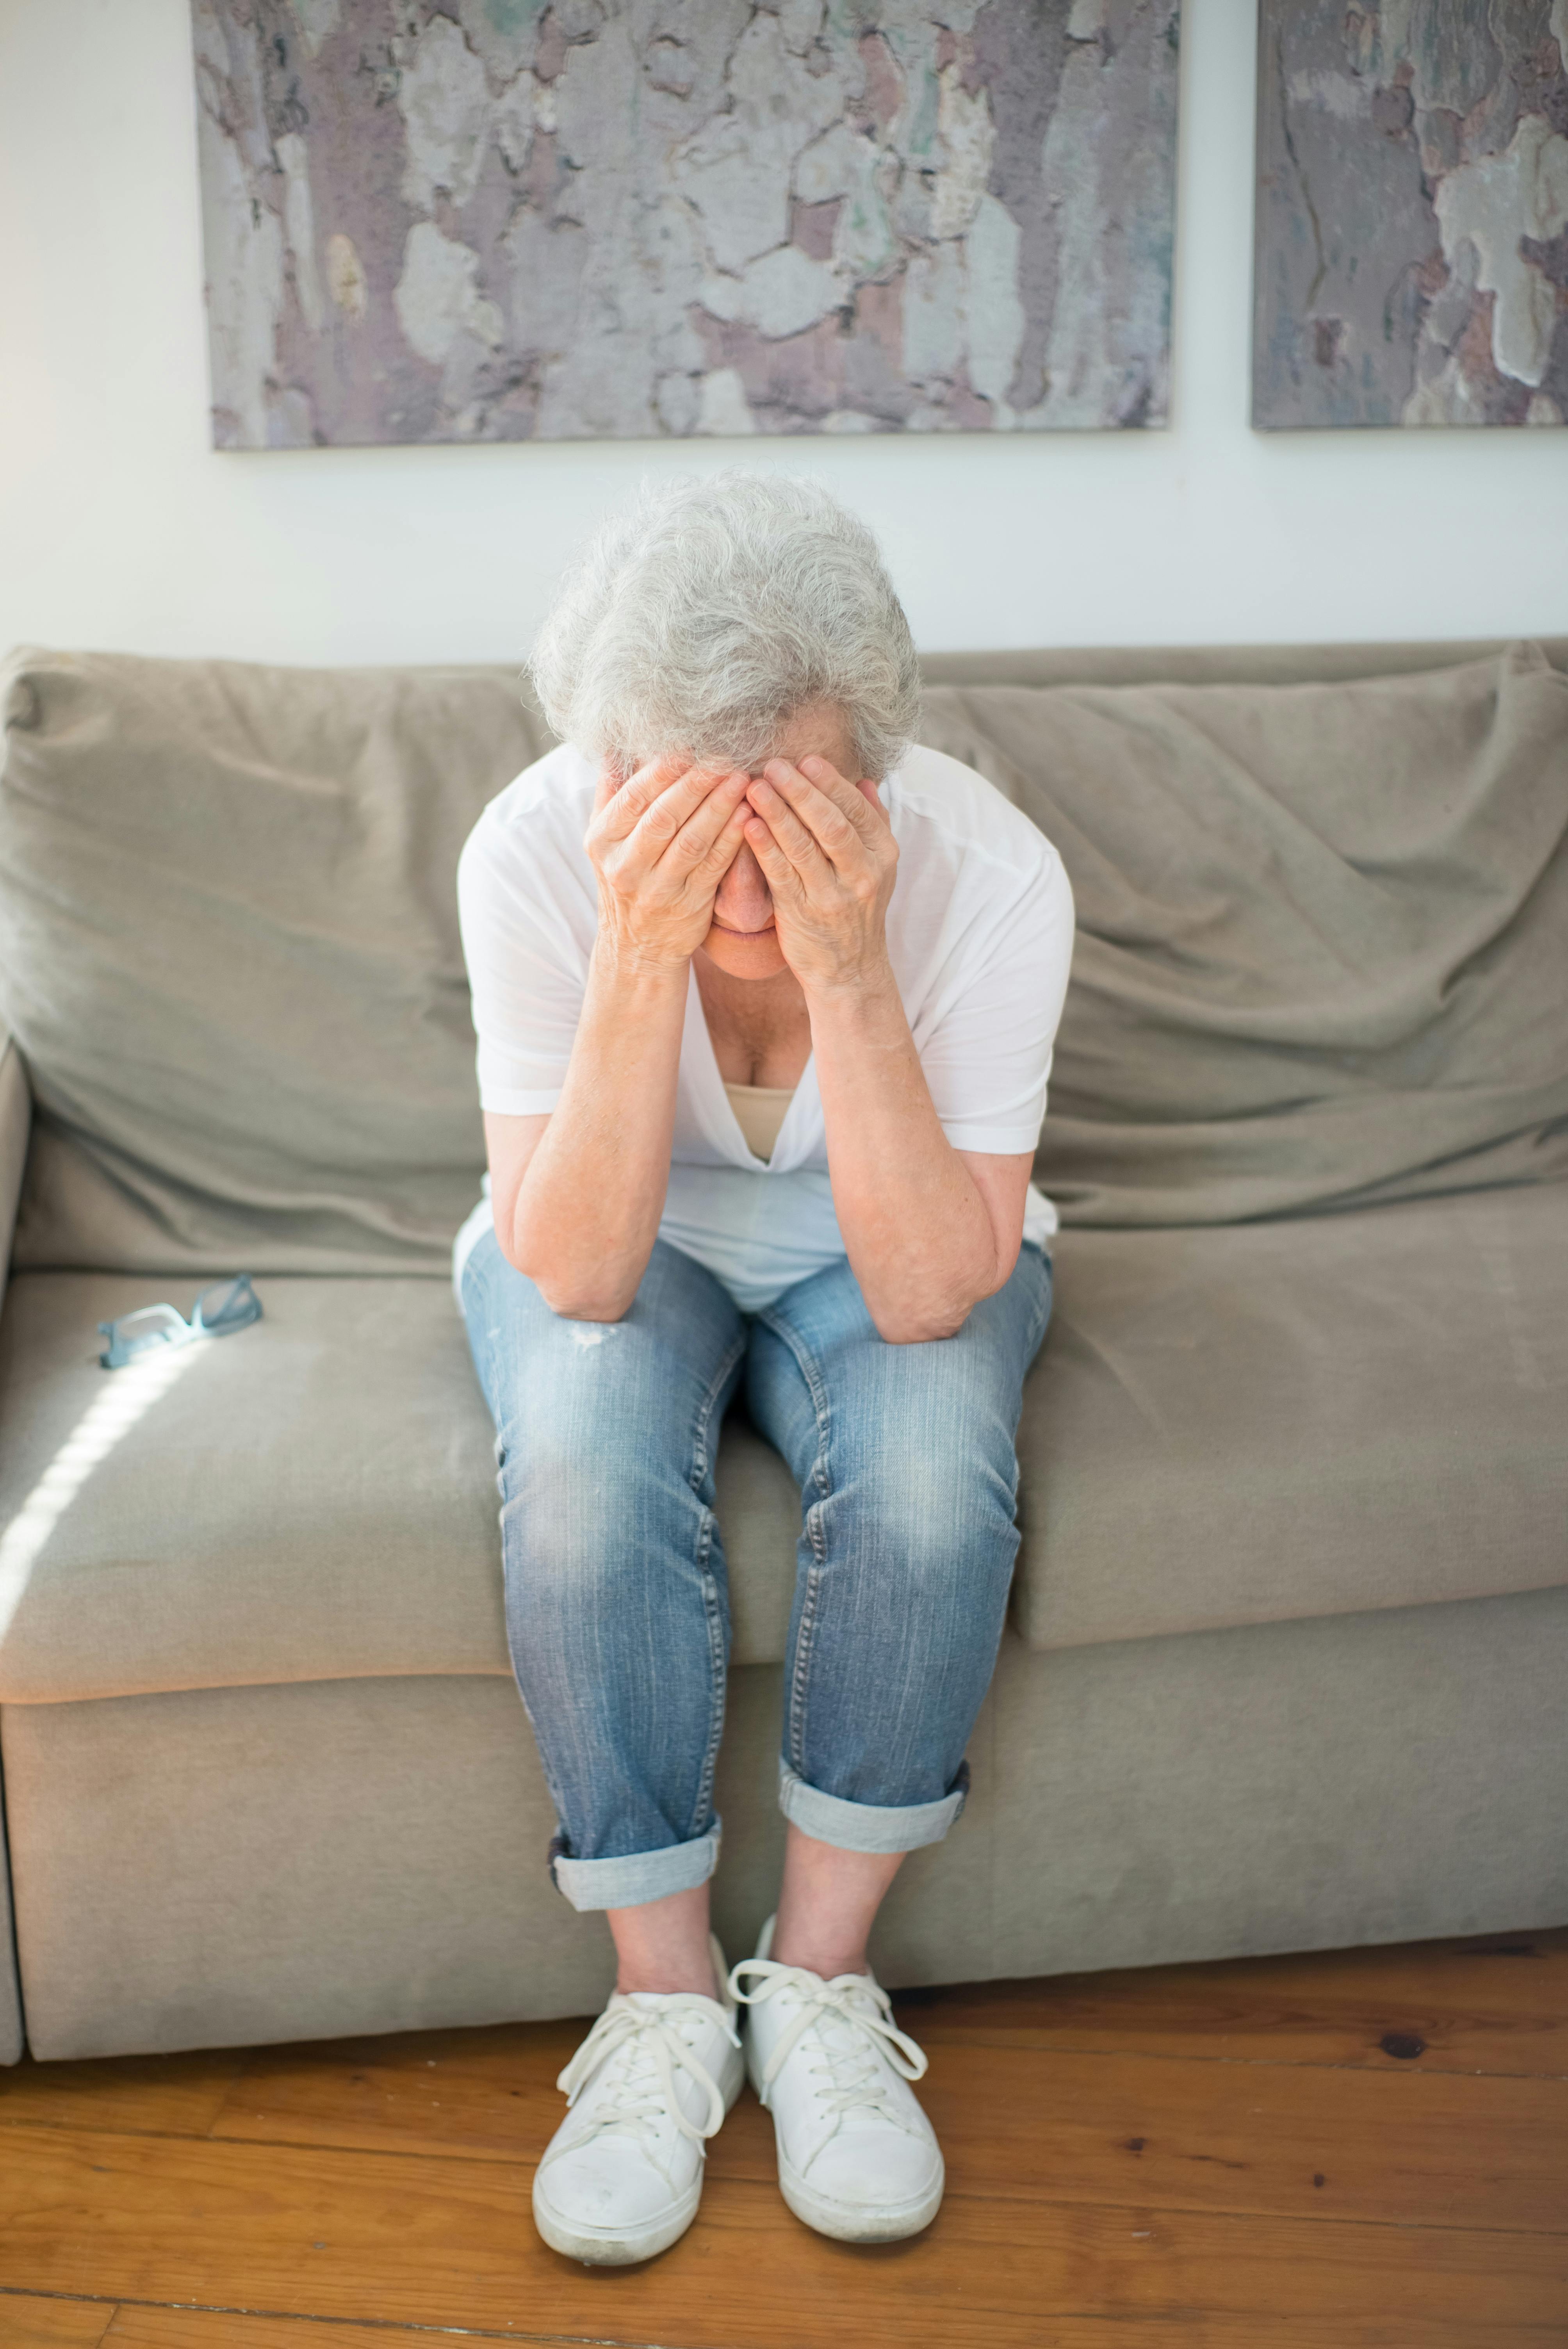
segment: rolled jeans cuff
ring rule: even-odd
[[[702,1837],[645,1853],[588,1860],[571,1857],[552,1845],[550,1864],[553,1882],[573,1908],[582,1912],[638,1906],[702,1885],[714,1874],[719,1854],[723,1822],[716,1817],[710,1830]]]
[[[964,1807],[969,1784],[967,1764],[961,1765],[958,1780],[946,1796],[932,1803],[903,1806],[881,1806],[853,1802],[827,1794],[808,1784],[785,1763],[780,1764],[779,1802],[784,1816],[810,1837],[838,1847],[867,1853],[907,1852],[943,1840]]]

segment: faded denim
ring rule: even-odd
[[[879,1337],[847,1260],[804,1278],[760,1313],[743,1314],[711,1272],[660,1240],[631,1309],[619,1324],[559,1319],[486,1232],[475,1246],[462,1274],[461,1296],[474,1362],[495,1423],[510,1651],[560,1825],[551,1858],[555,1882],[579,1909],[632,1906],[704,1882],[717,1864],[721,1827],[712,1806],[730,1640],[727,1570],[714,1506],[714,1459],[725,1409],[742,1390],[752,1423],[788,1462],[802,1490],[803,1516],[788,1657],[779,1806],[810,1836],[848,1849],[902,1852],[942,1838],[962,1808],[967,1780],[964,1747],[994,1670],[1017,1544],[1016,1437],[1025,1374],[1043,1339],[1052,1305],[1050,1259],[1028,1244],[1005,1288],[977,1306],[953,1339],[894,1347]]]

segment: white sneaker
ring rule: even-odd
[[[755,2090],[774,2116],[781,2192],[797,2217],[825,2235],[853,2241],[888,2240],[913,2234],[932,2221],[943,2199],[945,2168],[934,2131],[908,2083],[924,2075],[928,2062],[919,2046],[892,2023],[890,1997],[870,1973],[824,1979],[811,1971],[770,1961],[774,1920],[769,1920],[754,1959],[738,1962],[729,1978],[729,1992],[748,2008],[745,2061]]]
[[[666,2249],[689,2228],[700,2203],[707,2143],[738,2097],[745,2075],[734,2005],[698,1993],[614,1993],[556,2083],[570,2099],[570,2110],[543,2154],[534,2178],[532,2204],[538,2231],[554,2250],[590,2264],[630,2264]],[[717,1939],[709,1940],[717,1983],[726,1981],[725,1958]]]

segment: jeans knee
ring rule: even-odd
[[[509,1586],[521,1578],[531,1594],[585,1595],[603,1591],[617,1577],[629,1527],[637,1516],[635,1498],[606,1467],[575,1447],[550,1444],[536,1432],[504,1449],[500,1472],[502,1549]]]
[[[912,1459],[892,1460],[884,1470],[855,1482],[844,1495],[877,1552],[887,1557],[903,1589],[938,1603],[952,1591],[973,1591],[977,1578],[1010,1576],[1018,1539],[1014,1522],[1016,1472],[1004,1473],[972,1454],[951,1461],[934,1453]]]

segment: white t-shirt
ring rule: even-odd
[[[976,772],[943,753],[916,747],[883,784],[881,794],[901,851],[886,927],[891,962],[934,1106],[947,1138],[958,1150],[1003,1154],[1034,1150],[1044,1114],[1053,1044],[1067,987],[1074,929],[1073,896],[1058,854],[1042,833]],[[457,875],[462,937],[471,988],[480,1102],[486,1112],[520,1116],[551,1112],[559,1100],[580,1014],[598,921],[598,884],[582,842],[593,812],[597,771],[569,744],[532,764],[485,808],[464,848]],[[813,1061],[809,1061],[767,1163],[751,1154],[726,1094],[693,974],[688,980],[669,1182],[660,1236],[711,1269],[747,1312],[845,1255],[831,1195],[823,1115]],[[457,1237],[454,1285],[476,1240],[491,1224],[487,1175],[484,1195]],[[1030,1185],[1024,1237],[1043,1246],[1057,1226],[1053,1206]]]

